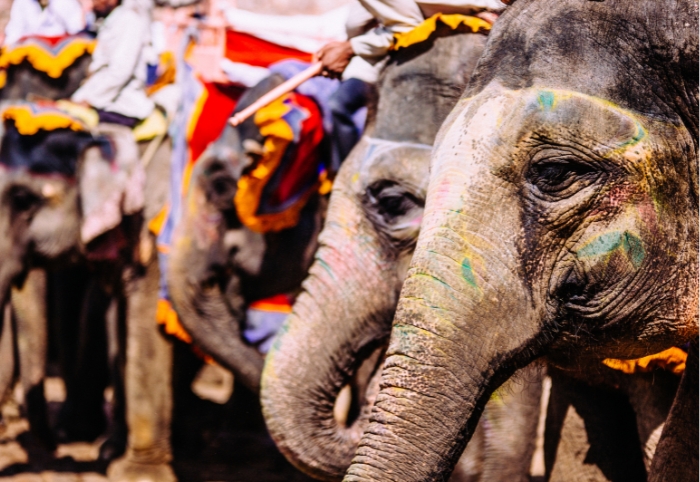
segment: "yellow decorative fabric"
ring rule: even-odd
[[[163,135],[167,133],[168,126],[167,119],[160,109],[154,109],[152,113],[145,119],[137,124],[132,131],[134,137],[137,142],[151,140],[159,135]]]
[[[664,369],[678,375],[684,373],[687,356],[687,353],[679,347],[673,347],[659,353],[633,360],[607,359],[603,360],[603,364],[611,368],[627,374],[642,373],[649,372],[657,368]]]
[[[83,131],[88,130],[88,126],[80,120],[56,108],[47,108],[38,106],[35,104],[18,104],[6,108],[2,113],[2,121],[13,120],[18,131],[22,135],[34,135],[40,130],[51,131],[59,129],[70,129],[76,131]]]
[[[281,229],[280,226],[290,227],[295,225],[296,219],[286,219],[293,210],[286,210],[281,213],[257,215],[257,211],[262,191],[280,163],[288,145],[294,140],[294,135],[289,124],[282,118],[291,108],[283,102],[289,97],[289,93],[256,112],[254,121],[259,128],[261,135],[265,138],[262,157],[256,167],[249,173],[242,176],[239,180],[234,202],[241,222],[252,230],[259,232],[264,232]]]
[[[180,324],[178,316],[176,312],[168,301],[162,299],[158,301],[156,315],[156,320],[158,324],[162,325],[165,332],[188,344],[192,344],[192,338]],[[204,361],[210,364],[214,364],[215,360],[201,351],[196,345],[192,345],[193,352]]]
[[[160,54],[159,63],[157,70],[159,75],[154,84],[147,87],[146,92],[149,96],[156,92],[165,86],[175,82],[176,74],[176,60],[172,52],[167,51]]]
[[[319,177],[319,183],[318,193],[321,195],[325,195],[330,193],[332,189],[333,181],[329,179],[327,171],[323,170]]]
[[[413,29],[407,32],[394,34],[394,43],[391,49],[396,50],[423,42],[429,39],[432,33],[436,31],[438,21],[448,26],[455,31],[459,26],[464,25],[470,28],[473,33],[484,32],[488,32],[491,28],[491,24],[481,18],[459,14],[444,14],[438,13],[425,20],[419,25]]]
[[[149,231],[156,236],[160,234],[163,227],[167,219],[167,216],[169,212],[169,206],[166,204],[159,212],[156,216],[149,221],[148,226]]]
[[[49,46],[37,41],[24,42],[14,46],[4,47],[0,56],[0,69],[6,69],[11,65],[17,65],[26,60],[36,69],[45,73],[51,78],[60,78],[65,69],[72,65],[78,58],[87,53],[92,54],[96,44],[95,40],[80,36],[76,36],[67,41],[66,45],[62,45],[55,53]]]
[[[92,108],[66,100],[56,100],[56,105],[59,109],[80,120],[90,129],[97,127],[99,120],[99,116],[96,110]]]
[[[177,314],[168,301],[162,299],[158,301],[156,315],[156,319],[157,323],[163,325],[165,332],[177,338],[186,343],[190,344],[192,341],[191,337],[185,330],[180,323]]]

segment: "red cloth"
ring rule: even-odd
[[[196,125],[189,140],[190,154],[190,162],[195,163],[205,149],[220,136],[240,97],[245,90],[244,87],[214,83],[203,83],[208,94],[196,121]]]
[[[48,36],[30,35],[21,38],[18,43],[19,45],[25,41],[30,39],[37,40],[51,47],[55,46],[60,42],[67,38],[74,37],[74,35]]]
[[[225,54],[226,58],[234,62],[238,62],[261,67],[267,67],[272,64],[279,61],[291,59],[297,59],[306,62],[311,62],[312,58],[312,54],[304,52],[291,48],[278,45],[258,38],[248,34],[231,30],[227,30],[226,35],[226,49]]]

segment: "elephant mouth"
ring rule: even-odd
[[[379,381],[381,377],[381,364],[388,346],[388,339],[380,339],[366,344],[358,353],[359,363],[339,392],[334,403],[333,414],[335,421],[343,428],[347,429],[352,428],[362,418],[363,412],[370,411],[379,392]],[[365,427],[358,427],[361,431]]]

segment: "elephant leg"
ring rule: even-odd
[[[544,371],[542,365],[535,363],[519,371],[492,395],[491,399],[487,404],[480,422],[484,425],[485,445],[483,481],[529,481],[529,472],[535,447],[541,402]]]
[[[190,458],[197,457],[204,445],[202,434],[205,425],[214,425],[221,422],[222,406],[200,398],[192,391],[192,384],[203,364],[203,360],[194,353],[191,346],[178,340],[173,340],[173,415],[172,434],[173,448],[176,458],[185,457]]]
[[[679,377],[670,372],[662,370],[655,370],[654,372],[629,375],[619,372],[614,373],[616,384],[628,395],[630,403],[636,415],[637,427],[646,469],[649,470],[667,417],[669,413],[679,385]]]
[[[108,383],[109,375],[107,363],[107,345],[105,324],[105,316],[111,299],[101,288],[95,276],[90,276],[82,301],[82,308],[79,315],[77,336],[78,338],[76,359],[72,372],[66,376],[72,380],[66,384],[66,400],[62,409],[60,429],[61,439],[67,441],[93,441],[105,431],[107,425],[104,410],[104,391]]]
[[[46,305],[46,291],[47,285],[46,272],[42,269],[31,269],[27,275],[21,287],[13,287],[11,293],[11,302],[16,331],[19,375],[25,399],[25,410],[30,425],[31,441],[31,449],[52,451],[56,448],[49,426],[46,400],[44,390],[44,381],[46,373],[46,361],[48,345],[48,329]]]
[[[126,338],[124,317],[125,305],[123,297],[113,297],[106,314],[107,339],[108,343],[108,361],[113,394],[111,405],[111,424],[107,438],[100,448],[99,458],[103,461],[111,461],[122,455],[126,448],[128,433],[126,422],[125,378],[124,373],[125,368]]]
[[[698,470],[698,342],[696,338],[691,344],[684,374],[656,449],[650,472],[649,482],[675,481],[682,482],[698,481]]]
[[[646,481],[646,472],[634,413],[625,394],[601,387],[589,385],[555,369],[550,369],[552,387],[548,407],[545,434],[545,456],[546,480],[553,482],[601,481],[622,482]]]
[[[15,341],[14,332],[11,320],[11,307],[9,303],[4,307],[0,323],[0,407],[10,395],[15,376]],[[0,412],[0,433],[2,433],[3,424],[2,415]]]
[[[87,269],[79,265],[48,271],[48,319],[51,339],[55,346],[61,375],[65,384],[67,398],[60,411],[55,429],[56,437],[59,443],[66,443],[74,440],[71,431],[78,413],[71,409],[72,394],[76,393],[76,388],[82,381],[76,378],[75,374],[77,370],[80,339],[80,322],[89,276]]]
[[[126,277],[129,281],[126,287],[126,304],[127,338],[125,374],[126,416],[129,432],[126,454],[111,464],[108,470],[108,479],[117,482],[137,481],[142,482],[153,481],[164,482],[177,480],[171,467],[170,425],[172,410],[172,389],[171,385],[172,351],[171,343],[159,332],[155,319],[159,282],[159,269],[154,259],[141,272],[133,271]]]

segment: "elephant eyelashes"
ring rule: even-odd
[[[36,194],[31,190],[23,186],[14,186],[8,191],[7,195],[9,198],[9,204],[12,208],[12,211],[17,214],[25,213],[37,206],[41,201],[41,197]]]
[[[395,182],[389,181],[378,181],[369,187],[366,194],[367,200],[366,204],[378,215],[382,218],[385,224],[389,225],[393,224],[396,220],[408,214],[417,209],[423,209],[424,202],[405,190]]]
[[[382,239],[387,243],[387,247],[393,246],[392,250],[402,251],[413,246],[417,237],[424,206],[424,199],[410,192],[403,186],[393,181],[385,180],[373,182],[367,189],[361,201],[367,216]]]
[[[597,181],[600,176],[601,172],[591,165],[574,159],[564,159],[558,158],[554,160],[550,159],[536,162],[532,165],[528,174],[528,181],[542,198],[552,201],[568,198]]]

